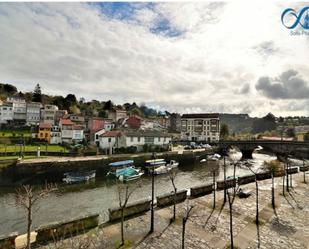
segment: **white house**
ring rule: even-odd
[[[61,130],[61,135],[62,141],[68,143],[72,143],[73,133],[73,128],[74,124],[71,120],[67,119],[63,119],[61,118],[59,122],[59,126]]]
[[[27,125],[35,125],[40,123],[41,115],[41,111],[42,105],[41,103],[33,102],[29,102],[31,103],[27,103],[26,108],[26,121]]]
[[[99,130],[98,131],[94,133],[94,138],[93,139],[94,143],[100,142],[98,141],[101,139],[99,139],[101,135],[105,133],[107,130],[103,129]]]
[[[4,104],[0,105],[0,124],[6,124],[10,122],[12,122],[13,118],[13,105],[10,103],[2,103]]]
[[[72,141],[75,142],[79,142],[83,140],[84,136],[84,131],[82,126],[80,125],[75,125],[73,126],[72,135]]]
[[[62,143],[61,132],[60,127],[58,126],[54,126],[56,125],[52,126],[50,138],[50,144],[60,144]]]
[[[14,122],[22,124],[25,124],[26,122],[26,103],[25,99],[17,97],[9,97],[11,98],[7,98],[7,102],[8,102],[13,104],[13,118]]]
[[[54,105],[46,105],[45,104],[44,109],[41,110],[41,118],[42,122],[47,123],[54,125],[55,123],[56,112],[58,111],[58,107]]]
[[[135,132],[127,131],[109,131],[99,136],[99,144],[101,149],[116,148],[128,147],[133,146],[137,147],[138,150],[142,150],[144,145],[162,146],[168,146],[171,141],[171,136],[165,133],[150,131],[133,131]]]

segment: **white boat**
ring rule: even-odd
[[[155,175],[164,174],[165,174],[169,172],[172,168],[168,167],[166,161],[163,159],[154,159],[152,160],[148,160],[144,163],[146,163],[145,167],[146,166],[148,173],[152,174],[152,171]]]
[[[166,164],[167,167],[171,169],[177,168],[179,166],[179,162],[175,161],[176,160],[171,160],[170,163]]]
[[[213,154],[215,155],[211,155],[207,157],[207,160],[210,161],[218,161],[221,157],[221,155],[217,154]]]
[[[79,172],[69,172],[64,174],[65,178],[63,178],[63,181],[69,184],[71,183],[75,183],[79,182],[88,181],[93,178],[95,178],[96,174],[96,170],[91,170],[93,171]]]

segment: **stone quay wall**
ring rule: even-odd
[[[156,197],[157,201],[157,206],[159,207],[163,207],[168,206],[174,204],[174,193],[166,193],[168,194],[161,195]],[[183,202],[187,197],[187,190],[180,190],[182,191],[177,191],[175,201],[176,203]]]
[[[211,194],[213,192],[214,188],[213,184],[205,184],[207,185],[203,185],[192,187],[190,189],[190,197],[193,198],[199,197],[205,195]]]

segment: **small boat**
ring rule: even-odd
[[[125,181],[125,182],[133,180],[135,180],[141,177],[144,173],[140,171],[140,170],[133,167],[128,167],[124,169],[120,169],[116,171],[116,178],[117,176],[120,181]]]
[[[93,178],[95,178],[96,174],[96,170],[91,170],[93,171],[77,172],[68,172],[64,174],[65,178],[63,178],[63,181],[69,184],[71,183],[75,183],[79,182],[88,181]]]
[[[210,161],[217,161],[222,157],[218,154],[213,154],[215,155],[211,155],[207,157],[207,160]]]
[[[133,160],[124,160],[126,161],[121,161],[110,163],[109,165],[111,168],[107,175],[108,176],[117,178],[122,181],[128,181],[137,179],[141,177],[144,173],[139,169],[135,168]]]
[[[179,166],[179,162],[178,162],[174,160],[170,160],[170,163],[166,164],[167,167],[171,169],[177,168]]]
[[[204,158],[205,159],[201,159],[200,162],[201,163],[207,162],[208,161]]]
[[[152,171],[155,175],[164,174],[165,174],[169,172],[172,168],[168,167],[166,161],[163,159],[155,159],[151,160],[147,160],[145,163],[147,164],[145,165],[149,174],[152,174]]]

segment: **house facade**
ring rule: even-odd
[[[51,133],[50,144],[60,144],[62,143],[61,132],[60,127],[55,125],[53,125],[51,129]]]
[[[71,143],[72,143],[73,133],[73,127],[75,124],[69,119],[60,119],[59,124],[60,130],[61,128],[61,134],[62,142]]]
[[[130,131],[109,131],[99,136],[99,144],[101,149],[120,148],[124,148],[132,146],[136,147],[140,151],[143,149],[144,145],[153,146],[168,146],[171,141],[171,137],[167,134],[158,132],[148,131],[134,131],[136,132]]]
[[[128,117],[127,116],[127,112],[124,110],[114,108],[108,111],[108,119],[110,119],[114,122],[116,122],[120,119]]]
[[[48,123],[52,125],[56,124],[55,123],[55,115],[57,110],[58,112],[58,107],[54,105],[45,105],[41,112],[41,121],[44,123]]]
[[[219,141],[220,129],[220,121],[218,113],[206,113],[202,114],[183,114],[181,118],[181,140],[198,141],[215,142]]]
[[[72,136],[72,142],[75,143],[81,142],[84,138],[84,130],[83,126],[79,125],[73,125]]]
[[[0,124],[7,124],[12,122],[13,120],[13,107],[12,103],[2,103],[2,105],[0,105]]]
[[[43,140],[49,143],[50,143],[51,135],[51,133],[52,125],[48,123],[40,123],[38,133],[38,139]]]
[[[26,122],[27,115],[26,108],[27,108],[25,99],[17,97],[10,97],[12,98],[7,98],[7,102],[12,103],[13,111],[13,119],[14,123],[24,125]]]
[[[29,102],[31,103],[27,103],[26,116],[26,121],[27,125],[36,125],[40,123],[41,117],[41,111],[42,105],[41,103],[33,102]]]

